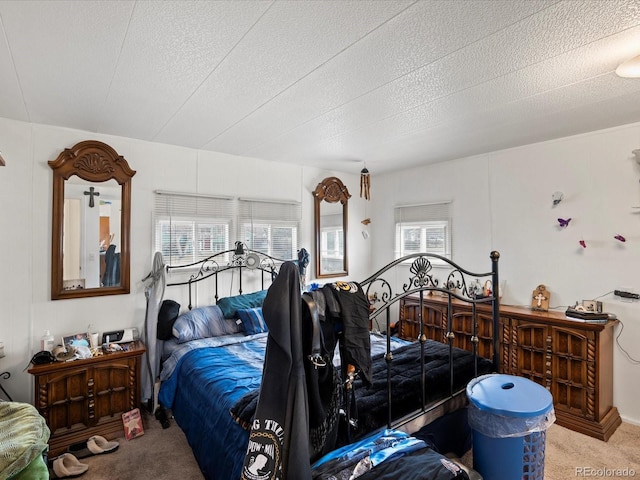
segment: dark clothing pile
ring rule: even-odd
[[[260,395],[257,404],[244,463],[242,468],[241,479],[246,480],[266,479],[270,480],[311,478],[307,441],[300,441],[308,438],[308,406],[303,361],[301,323],[301,298],[298,268],[291,262],[284,262],[278,275],[270,287],[262,308],[265,321],[269,329]]]

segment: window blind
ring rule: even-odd
[[[195,262],[205,258],[217,252],[229,249],[234,216],[234,203],[232,198],[228,197],[172,192],[156,191],[154,205],[154,251],[161,251],[167,263],[171,265],[184,264]]]
[[[412,253],[421,251],[440,254],[452,259],[453,252],[452,243],[453,243],[451,223],[451,202],[435,203],[400,206],[394,207],[394,217],[396,228],[395,250],[396,258]]]
[[[300,247],[301,204],[297,202],[278,201],[274,200],[238,199],[238,239],[243,242],[251,249],[261,251],[281,259],[297,259],[297,252]]]

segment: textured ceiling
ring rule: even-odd
[[[1,1],[0,6],[0,117],[252,157],[355,172],[365,165],[373,174],[466,156],[622,124],[640,121],[640,80],[622,79],[613,74],[618,63],[640,53],[640,1],[566,0],[315,1]]]

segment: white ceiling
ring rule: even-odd
[[[546,0],[330,1],[326,0],[286,1],[0,1],[0,116],[21,121],[53,125],[258,158],[356,172],[366,165],[372,174],[471,155],[617,125],[640,121],[640,80],[618,78],[613,72],[618,63],[640,53],[640,0]]]

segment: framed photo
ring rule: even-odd
[[[72,346],[76,347],[80,346],[84,346],[88,347],[90,346],[90,342],[88,333],[79,333],[74,335],[68,336],[63,336],[62,340],[65,347]]]

